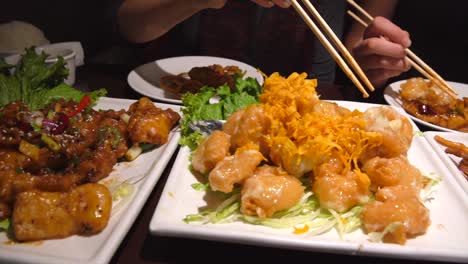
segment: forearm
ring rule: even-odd
[[[142,43],[158,38],[167,32],[176,25],[198,12],[204,9],[221,7],[222,1],[198,0],[125,0],[118,11],[118,23],[121,34],[131,42]]]

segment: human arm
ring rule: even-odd
[[[227,0],[155,0],[151,1],[145,0],[125,0],[119,8],[117,16],[120,33],[131,42],[142,43],[158,38],[166,33],[175,26],[182,22],[201,10],[211,8],[218,9],[223,7]]]
[[[411,45],[411,41],[408,33],[392,23],[389,19],[391,19],[398,0],[379,1],[371,0],[362,1],[362,5],[372,16],[376,16],[373,22],[366,28],[355,21],[345,39],[345,44],[364,71],[371,82],[377,87],[383,86],[391,77],[395,77],[410,69],[409,63],[405,59],[405,49]]]
[[[187,19],[196,13],[205,9],[219,9],[223,7],[228,0],[155,0],[151,1],[145,0],[125,0],[119,8],[117,13],[119,29],[122,35],[130,41],[137,43],[142,43],[150,41],[163,35],[175,26]],[[289,2],[285,0],[252,0],[255,4],[265,7],[270,7],[277,6],[285,8],[290,6]]]

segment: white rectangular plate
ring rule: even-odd
[[[5,233],[0,233],[0,262],[7,263],[107,263],[111,258],[133,223],[173,154],[177,149],[180,133],[172,131],[170,135],[169,141],[162,146],[140,156],[132,162],[122,162],[115,166],[113,172],[106,178],[102,180],[105,185],[115,181],[122,181],[135,175],[146,174],[145,178],[134,185],[134,191],[131,198],[125,201],[125,205],[119,207],[112,215],[107,227],[100,233],[91,237],[74,236],[63,239],[51,240],[33,243],[9,243]],[[107,98],[101,98],[94,109],[127,109],[134,100]],[[155,104],[162,109],[171,108],[180,113],[180,107],[166,104]]]
[[[189,170],[189,160],[190,152],[188,148],[181,149],[176,160],[150,224],[150,231],[154,234],[183,237],[197,238],[255,245],[347,254],[370,255],[397,258],[419,259],[453,261],[468,261],[468,197],[460,187],[446,166],[434,152],[424,137],[416,133],[408,154],[409,161],[427,175],[436,174],[443,178],[441,183],[435,187],[432,200],[425,205],[430,209],[431,224],[426,234],[410,240],[404,246],[392,244],[371,243],[361,229],[346,235],[341,240],[335,230],[318,236],[296,235],[290,229],[280,230],[238,222],[226,224],[187,224],[182,220],[186,215],[198,212],[198,208],[205,206],[204,193],[193,189],[190,185],[198,181]],[[370,104],[350,102],[338,102],[341,106],[362,111],[374,105]]]
[[[463,173],[458,169],[457,164],[460,162],[461,158],[451,154],[447,154],[445,151],[445,147],[437,142],[434,138],[434,136],[438,135],[448,140],[462,143],[468,146],[468,133],[448,132],[441,132],[432,131],[428,132],[425,132],[424,135],[429,142],[440,157],[446,164],[453,174],[455,178],[464,190],[468,196],[468,181],[465,177]]]

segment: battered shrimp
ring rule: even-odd
[[[388,242],[401,244],[405,244],[408,237],[414,237],[425,233],[430,224],[429,211],[420,201],[417,193],[412,187],[408,186],[396,185],[398,186],[387,187],[380,189],[376,194],[376,201],[370,203],[365,206],[361,214],[362,221],[367,232],[382,232],[388,225],[398,223],[394,230],[388,233],[384,237],[384,242]]]
[[[209,181],[212,190],[228,193],[232,191],[235,184],[242,183],[247,178],[253,175],[256,168],[264,158],[255,146],[249,144],[245,147],[238,149],[234,155],[225,157],[222,161],[218,162],[213,170],[209,173]]]
[[[312,188],[313,192],[317,195],[317,197],[320,202],[321,207],[334,210],[338,212],[344,212],[359,204],[368,201],[369,195],[369,186],[370,182],[366,174],[355,171],[351,171],[343,175],[332,173],[330,173],[324,176],[315,177]]]
[[[241,213],[248,215],[256,215],[263,218],[270,217],[276,212],[281,210],[288,209],[297,204],[304,193],[304,189],[300,181],[296,178],[287,174],[285,171],[278,167],[266,166],[262,166],[257,169],[252,177],[249,177],[244,183],[241,193]]]
[[[368,131],[381,133],[383,136],[383,140],[381,145],[370,150],[361,157],[361,160],[365,160],[377,156],[390,158],[393,157],[397,157],[401,155],[406,155],[411,143],[413,134],[413,129],[411,124],[408,119],[400,114],[394,109],[388,106],[383,106],[381,107],[373,107],[368,109],[364,114],[364,118],[367,122],[367,126],[366,130]]]
[[[267,153],[266,149],[267,149],[264,138],[271,126],[271,121],[265,114],[262,107],[258,105],[251,105],[244,109],[238,111],[229,117],[223,127],[223,131],[230,135],[231,135],[231,146],[234,148],[238,148],[243,146],[250,142],[259,146],[261,151],[263,154]]]
[[[203,142],[199,144],[193,155],[192,161],[192,165],[195,170],[203,174],[204,174],[212,170],[218,162],[219,162],[229,155],[230,141],[230,136],[222,131],[215,130],[211,135],[206,138]]]
[[[400,156],[401,157],[390,158],[390,159],[378,157],[373,158],[366,162],[362,168],[362,169],[369,177],[371,181],[371,189],[375,191],[377,188],[390,186],[401,185],[413,187],[418,192],[422,187],[422,176],[419,170],[415,167],[411,165],[406,157]]]

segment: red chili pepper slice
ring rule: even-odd
[[[72,111],[68,116],[70,118],[72,118],[83,111],[91,102],[92,100],[90,96],[86,95],[84,95],[77,106],[76,110]]]

